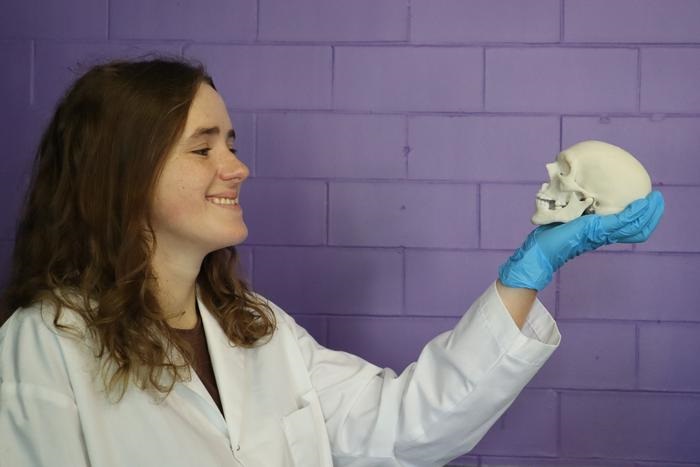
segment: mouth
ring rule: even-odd
[[[239,207],[239,200],[238,196],[234,197],[207,196],[209,197],[206,197],[207,201],[213,204],[226,207],[228,206],[235,207]]]
[[[561,209],[566,207],[570,203],[566,202],[561,202],[556,200],[543,197],[539,195],[536,198],[537,206],[551,210]]]

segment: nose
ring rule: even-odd
[[[221,179],[225,181],[235,180],[238,182],[245,180],[249,175],[250,171],[246,164],[244,163],[233,154],[229,154],[220,165],[218,174]]]

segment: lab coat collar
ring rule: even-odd
[[[197,299],[208,348],[214,373],[222,404],[225,420],[224,419],[232,445],[236,446],[239,442],[246,394],[245,388],[248,386],[246,380],[246,368],[245,349],[237,348],[232,344],[216,319],[211,313],[201,299],[200,293],[198,288],[197,293]],[[199,379],[197,378],[200,385],[213,404],[213,401]],[[220,419],[221,414],[215,404],[213,405]]]

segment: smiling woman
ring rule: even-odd
[[[83,318],[85,333],[95,339],[95,353],[104,357],[102,375],[107,388],[117,399],[122,396],[131,380],[141,388],[169,392],[176,380],[188,376],[192,350],[172,328],[195,322],[195,279],[203,298],[234,344],[250,345],[271,332],[274,324],[269,309],[252,298],[245,283],[234,275],[235,248],[248,234],[239,208],[232,211],[229,199],[236,199],[249,170],[231,152],[234,134],[225,106],[202,67],[171,59],[136,62],[112,62],[92,68],[66,92],[42,138],[24,211],[18,230],[11,281],[4,297],[9,310],[30,307],[37,302],[51,303],[56,309],[54,324],[61,329],[61,313],[67,309]],[[186,359],[169,359],[170,346],[176,348]],[[194,131],[200,127],[218,128],[207,132]]]

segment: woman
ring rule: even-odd
[[[349,354],[323,349],[285,311],[253,292],[235,274],[236,248],[248,235],[239,201],[248,172],[232,147],[236,137],[223,101],[203,69],[177,60],[156,60],[100,64],[86,73],[67,91],[42,139],[25,208],[18,229],[11,280],[5,294],[6,309],[14,311],[0,330],[0,460],[10,466],[283,466],[380,465],[439,466],[472,448],[557,347],[560,337],[554,321],[535,296],[565,260],[606,243],[646,240],[661,216],[664,202],[658,193],[634,203],[618,216],[588,216],[564,225],[536,229],[501,269],[499,278],[474,304],[454,329],[431,340],[415,363],[398,376]]]

